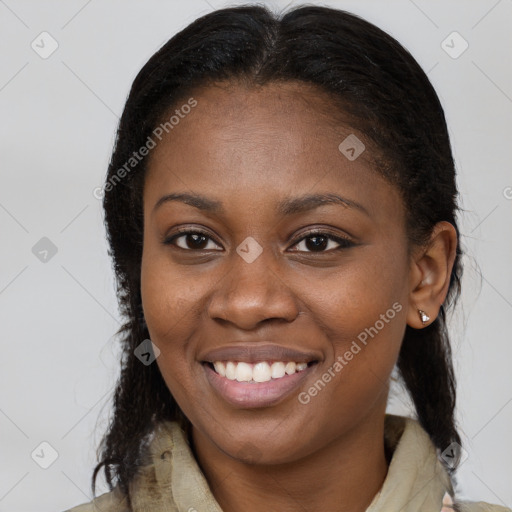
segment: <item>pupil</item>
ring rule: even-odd
[[[320,236],[312,236],[314,237],[309,237],[306,242],[306,247],[307,245],[308,250],[313,249],[313,250],[322,249],[326,247],[328,241],[326,237]],[[308,242],[312,240],[321,240],[321,242],[319,243],[315,243],[311,244]]]
[[[190,247],[198,249],[202,249],[202,246],[207,238],[203,235],[197,234],[189,234],[187,237],[187,245]],[[191,244],[188,243],[189,242],[191,238],[195,241]]]

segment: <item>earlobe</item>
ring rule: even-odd
[[[435,321],[448,292],[451,274],[456,255],[457,243],[457,233],[455,227],[449,222],[443,221],[436,224],[433,230],[428,244],[417,251],[411,263],[410,280],[409,309],[407,315],[407,324],[411,327],[418,329],[422,328]]]

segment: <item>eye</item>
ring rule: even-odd
[[[356,244],[347,238],[331,234],[327,232],[318,230],[309,232],[297,242],[293,245],[301,246],[308,250],[304,250],[292,251],[293,252],[330,252],[336,250],[340,250],[352,247]],[[329,247],[329,242],[334,242],[334,244],[338,244],[338,247]],[[329,251],[324,249],[329,248]]]
[[[318,230],[311,231],[294,243],[292,247],[298,245],[303,244],[303,249],[294,252],[328,252],[352,247],[356,244],[347,238],[334,235],[324,231]],[[212,247],[208,247],[209,240],[216,245],[209,234],[201,230],[181,229],[178,233],[164,239],[162,244],[169,245],[175,245],[184,250],[216,250]],[[339,246],[333,248],[328,245],[333,242]],[[176,242],[183,239],[180,244]]]
[[[182,229],[176,234],[166,238],[162,241],[166,245],[176,245],[180,248],[186,250],[210,250],[213,248],[208,246],[208,240],[213,241],[213,240],[205,231],[186,229]],[[174,242],[183,238],[182,245]]]

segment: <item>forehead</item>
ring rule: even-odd
[[[268,198],[314,191],[320,188],[324,191],[342,188],[344,195],[360,194],[362,186],[367,190],[369,206],[378,197],[380,188],[391,188],[373,169],[374,149],[364,136],[352,128],[343,112],[334,108],[331,96],[314,86],[302,83],[287,82],[247,87],[241,84],[219,83],[195,91],[191,95],[198,104],[187,114],[182,114],[178,123],[174,125],[151,152],[147,167],[145,195],[155,202],[157,193],[168,193],[176,189],[182,190],[207,191],[218,197],[233,193],[243,202],[262,193]],[[348,138],[360,141],[364,150],[356,159],[349,159],[340,149],[340,145]],[[169,118],[183,104],[178,102],[169,114]],[[250,191],[248,198],[240,194]]]
[[[201,99],[204,114],[215,114],[221,110],[231,119],[236,118],[240,121],[248,120],[252,117],[261,115],[267,117],[269,121],[288,116],[295,117],[299,115],[310,120],[322,117],[323,124],[327,124],[331,121],[332,126],[339,125],[339,122],[334,122],[334,113],[333,109],[334,97],[315,85],[297,81],[277,82],[272,82],[262,85],[247,84],[240,81],[230,81],[228,82],[216,82],[208,86],[196,89],[195,95]],[[338,118],[343,119],[343,113],[338,111]],[[239,117],[242,112],[245,116]]]

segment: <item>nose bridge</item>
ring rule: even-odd
[[[236,324],[241,327],[248,328],[263,320],[273,318],[283,318],[291,322],[298,314],[298,309],[292,291],[280,276],[279,261],[276,265],[276,255],[271,249],[262,247],[255,239],[248,237],[237,247],[228,271],[217,287],[209,306],[209,313],[211,318],[221,318]]]
[[[237,256],[233,257],[233,263],[230,271],[231,279],[229,279],[231,291],[245,295],[246,291],[263,298],[267,298],[274,292],[276,276],[279,272],[278,267],[275,263],[276,258],[271,248],[263,248],[253,239],[247,239],[236,248]]]

